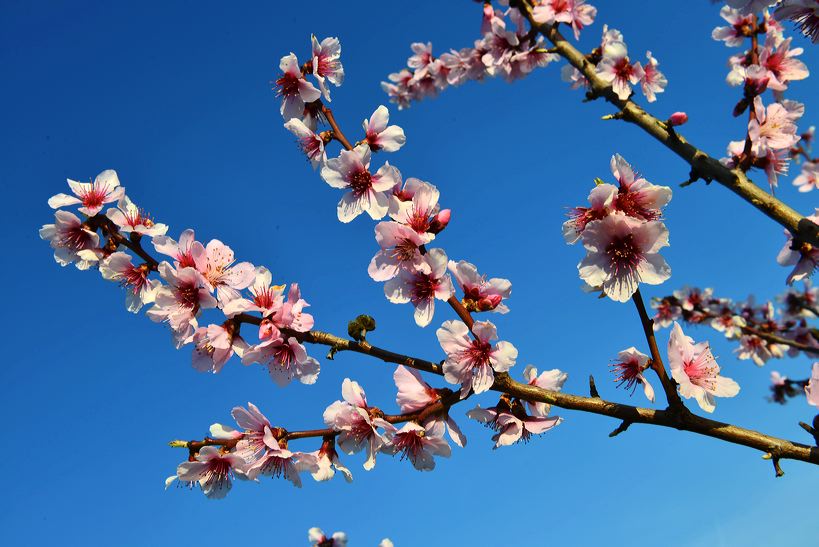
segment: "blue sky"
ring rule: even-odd
[[[231,363],[217,376],[191,370],[188,351],[174,351],[164,328],[125,311],[121,291],[95,274],[57,266],[36,230],[54,217],[45,202],[71,178],[87,180],[106,168],[116,169],[130,196],[176,233],[193,226],[201,239],[220,238],[243,260],[268,266],[279,283],[297,281],[313,307],[317,328],[343,334],[348,319],[367,312],[379,321],[371,340],[378,345],[432,359],[442,359],[434,327],[453,314],[442,306],[428,329],[416,328],[409,307],[389,304],[365,270],[376,249],[372,222],[362,217],[347,226],[335,220],[336,193],[311,170],[284,129],[270,86],[280,57],[292,51],[304,58],[311,34],[340,37],[347,80],[332,96],[336,116],[353,137],[362,120],[387,101],[378,83],[403,66],[412,41],[432,41],[437,51],[470,45],[478,33],[481,7],[471,2],[314,2],[309,9],[293,3],[145,2],[137,4],[80,1],[56,3],[4,0],[0,5],[0,70],[7,75],[0,92],[4,105],[0,159],[7,208],[0,243],[15,254],[2,270],[9,345],[0,375],[8,463],[0,519],[5,544],[170,545],[193,535],[202,546],[238,541],[301,546],[310,526],[347,531],[353,546],[374,545],[387,535],[398,545],[632,544],[797,544],[814,537],[816,468],[784,461],[785,478],[774,479],[771,466],[754,451],[685,433],[636,426],[613,440],[606,436],[617,424],[605,418],[557,410],[566,422],[532,443],[492,451],[489,432],[454,411],[470,442],[432,473],[418,474],[407,462],[381,456],[373,473],[361,470],[362,456],[347,457],[355,482],[306,483],[301,491],[280,480],[240,485],[221,503],[181,489],[163,490],[163,482],[185,455],[165,445],[173,438],[201,438],[212,421],[230,422],[230,408],[253,400],[272,420],[291,429],[319,428],[323,409],[338,397],[345,376],[362,382],[372,403],[394,413],[393,367],[354,354],[324,361],[318,384],[277,389],[262,370]],[[502,336],[521,350],[515,375],[528,363],[569,372],[566,391],[585,393],[587,374],[594,373],[604,398],[629,401],[610,381],[606,365],[626,346],[646,349],[633,307],[583,295],[575,268],[582,250],[564,245],[560,231],[566,207],[583,203],[595,176],[607,178],[609,157],[618,151],[653,182],[676,187],[666,214],[672,245],[663,252],[674,272],[668,284],[643,290],[654,297],[684,285],[712,286],[720,296],[769,298],[783,289],[786,271],[773,260],[785,239],[780,228],[717,184],[676,188],[687,177],[688,165],[625,123],[598,121],[612,110],[601,103],[586,104],[559,79],[559,67],[552,66],[512,85],[496,80],[448,90],[439,98],[390,115],[407,132],[408,145],[388,158],[403,174],[436,183],[454,219],[439,240],[452,259],[469,259],[487,274],[512,279],[511,314],[493,317]],[[635,58],[651,49],[671,83],[650,110],[661,117],[682,109],[690,115],[683,135],[716,157],[743,134],[743,122],[729,117],[738,92],[724,85],[729,50],[709,37],[721,20],[710,2],[598,2],[598,20],[582,37],[583,48],[594,47],[604,22],[622,30]],[[814,415],[802,399],[780,408],[764,401],[771,367],[793,377],[806,377],[810,362],[804,357],[758,368],[737,360],[720,336],[704,327],[689,334],[712,342],[725,373],[743,386],[739,398],[720,401],[714,418],[807,442],[796,422]],[[798,194],[787,180],[778,195],[804,213],[813,211],[816,196]],[[815,78],[793,84],[789,97],[802,101],[819,96]],[[816,68],[819,52],[800,36],[807,66]],[[813,105],[808,103],[804,126],[817,122]],[[475,398],[484,406],[495,403],[491,395]]]

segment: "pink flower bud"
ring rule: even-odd
[[[678,126],[685,124],[688,120],[688,115],[684,112],[674,112],[669,118],[667,122],[669,126],[673,127]]]
[[[439,212],[433,219],[428,230],[430,233],[437,234],[441,232],[448,224],[450,220],[451,216],[451,209],[444,209]]]

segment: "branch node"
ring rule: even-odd
[[[598,393],[593,375],[589,374],[589,386],[590,396],[596,398],[600,398],[599,391]]]
[[[612,114],[604,115],[601,119],[605,121],[610,120],[620,120],[624,118],[624,114],[621,110],[617,112]]]
[[[784,471],[782,469],[780,465],[780,459],[777,457],[773,457],[772,460],[775,472],[775,476],[777,477],[781,477],[784,475]]]
[[[167,444],[171,447],[178,448],[187,448],[189,444],[189,442],[188,441],[176,440],[172,440]]]
[[[611,438],[616,436],[626,431],[630,426],[633,422],[626,420],[624,420],[617,428],[610,432],[608,436]]]
[[[815,428],[808,424],[800,421],[798,425],[814,438],[816,445],[819,446],[819,432]]]

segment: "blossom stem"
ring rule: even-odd
[[[741,169],[731,169],[691,144],[676,131],[672,132],[664,122],[648,113],[632,101],[619,99],[609,84],[596,74],[594,65],[562,35],[554,25],[537,23],[534,19],[530,2],[523,0],[513,0],[511,4],[518,8],[531,25],[553,44],[556,53],[565,59],[582,73],[589,83],[591,93],[600,96],[623,112],[625,120],[633,123],[686,161],[706,180],[715,180],[744,199],[767,216],[789,230],[797,240],[819,245],[819,227],[789,206],[753,183]]]
[[[328,107],[320,100],[316,101],[320,104],[322,113],[323,113],[332,129],[332,136],[347,150],[353,150],[353,146],[341,130],[337,122],[331,109]]]
[[[753,161],[752,146],[752,141],[750,131],[750,123],[755,119],[756,115],[755,106],[753,98],[748,92],[746,96],[749,106],[749,125],[746,131],[746,135],[742,158],[739,167],[744,171],[748,171],[752,165]],[[753,27],[751,33],[751,47],[750,52],[752,65],[756,65],[759,63],[758,40],[758,32],[757,16],[754,14],[752,18]]]

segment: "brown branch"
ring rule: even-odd
[[[666,123],[648,113],[632,101],[619,99],[610,86],[596,74],[594,65],[578,50],[562,36],[555,26],[534,22],[531,5],[525,0],[513,0],[512,5],[519,8],[530,24],[552,43],[556,52],[581,72],[588,82],[591,95],[602,97],[623,112],[624,119],[639,127],[686,161],[704,179],[717,181],[791,232],[796,240],[819,246],[819,227],[799,213],[752,182],[741,169],[731,169],[689,143],[677,131],[670,131]]]

